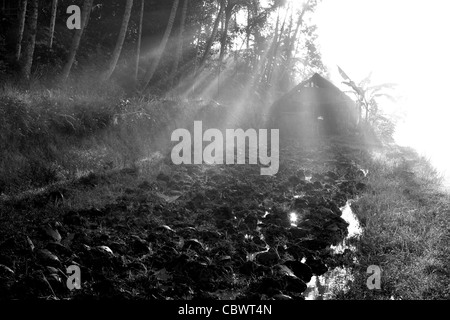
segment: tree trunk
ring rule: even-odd
[[[171,79],[170,81],[172,87],[174,83],[174,80],[178,71],[179,64],[182,57],[183,49],[183,37],[184,33],[187,10],[189,0],[184,0],[181,19],[179,34],[178,38],[176,51],[174,64],[173,67],[171,74]]]
[[[226,45],[228,33],[229,24],[230,18],[231,20],[232,11],[235,5],[235,3],[231,1],[229,1],[225,9],[225,21],[223,30],[221,38],[221,47],[220,51],[219,62],[221,63],[226,52]]]
[[[246,49],[249,50],[250,48],[250,44],[251,28],[250,23],[251,25],[251,12],[250,8],[247,8],[247,19],[246,36]]]
[[[276,38],[276,40],[270,61],[269,66],[267,77],[267,84],[270,84],[275,67],[276,68],[278,56],[278,50],[281,42],[285,27],[285,25],[290,6],[289,6],[286,12],[281,29],[279,32],[278,38]]]
[[[88,11],[86,17],[84,24],[84,26],[81,32],[81,38],[83,37],[87,28],[93,8],[93,4],[92,3],[91,10]]]
[[[196,81],[198,69],[198,63],[197,58],[199,54],[200,50],[200,41],[202,28],[200,26],[197,30],[197,34],[196,38],[197,38],[196,48],[196,52],[194,62],[194,69],[192,77],[192,96],[195,96],[196,85]]]
[[[22,0],[20,4],[19,23],[19,28],[17,44],[16,49],[16,61],[20,61],[21,51],[21,46],[23,38],[23,34],[25,26],[26,13],[27,9],[27,0]]]
[[[289,46],[287,52],[287,56],[285,65],[287,66],[286,69],[290,76],[292,70],[293,70],[292,62],[294,47],[296,43],[298,44],[297,38],[298,34],[300,28],[303,23],[303,18],[305,13],[311,9],[310,4],[311,0],[308,0],[304,6],[299,16],[294,34],[290,40],[289,41]],[[294,50],[297,51],[297,49]]]
[[[32,0],[31,5],[31,16],[29,22],[29,28],[27,38],[27,43],[24,54],[24,62],[22,70],[22,74],[26,81],[30,80],[31,69],[33,61],[33,56],[35,47],[37,27],[38,15],[38,0]]]
[[[266,75],[268,75],[270,67],[272,63],[273,51],[274,53],[275,46],[278,40],[279,34],[280,14],[280,10],[278,7],[277,12],[277,17],[274,36],[273,36],[269,47],[267,50],[267,55],[261,59],[259,68],[259,72],[257,74],[257,79],[261,79],[256,81],[258,82],[256,83],[262,83],[260,82],[264,81]],[[266,85],[267,83],[267,77],[266,79]],[[267,60],[267,65],[266,63]]]
[[[158,66],[163,53],[171,33],[173,26],[175,18],[179,3],[179,0],[174,0],[169,19],[163,38],[159,47],[157,53],[155,60],[150,65],[146,73],[144,78],[143,89],[147,88],[150,82],[153,77]]]
[[[63,68],[62,77],[61,76],[62,81],[66,81],[69,76],[72,66],[74,62],[81,38],[83,32],[87,22],[87,18],[92,8],[93,0],[84,0],[83,7],[81,15],[81,29],[76,29],[73,37],[72,42],[69,53],[68,60]]]
[[[127,0],[125,10],[122,21],[122,23],[118,38],[113,52],[111,61],[108,70],[104,76],[104,80],[108,80],[113,73],[115,69],[120,56],[123,45],[125,39],[132,8],[133,4],[133,0]]]
[[[141,0],[140,16],[138,34],[137,49],[135,65],[135,72],[134,79],[136,85],[138,81],[139,62],[140,58],[141,42],[142,32],[143,20],[144,8],[145,0]]]
[[[56,17],[57,12],[58,0],[53,0],[52,5],[51,18],[50,27],[50,31],[49,48],[51,49],[53,44],[53,40],[55,27]]]
[[[206,61],[213,43],[218,31],[218,29],[222,14],[224,12],[225,8],[225,0],[221,0],[220,3],[220,8],[218,14],[216,18],[212,32],[206,44],[203,56],[202,57],[199,64],[199,69],[201,69]]]

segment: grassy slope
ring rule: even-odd
[[[369,170],[368,180],[369,190],[352,206],[366,230],[358,245],[360,268],[354,268],[356,280],[348,293],[338,293],[338,298],[355,299],[448,299],[450,278],[449,264],[449,196],[440,190],[440,180],[438,174],[430,167],[429,163],[409,150],[395,147],[388,147],[382,150],[369,150],[369,155],[358,160],[360,166]],[[132,100],[120,113],[126,117],[121,125],[84,134],[84,129],[93,127],[81,121],[77,122],[82,134],[78,137],[63,135],[53,128],[47,132],[49,137],[56,135],[56,140],[44,140],[52,153],[50,159],[42,159],[42,146],[34,146],[35,154],[26,148],[22,153],[15,146],[2,156],[0,172],[4,185],[13,182],[19,188],[26,185],[30,179],[40,180],[48,174],[52,176],[58,172],[71,171],[70,177],[81,171],[99,171],[111,160],[113,168],[126,165],[127,159],[135,160],[149,152],[151,143],[142,138],[153,132],[141,128],[149,126],[134,117],[144,103],[146,111],[165,109],[163,104],[150,100]],[[105,105],[104,96],[111,96],[114,88],[105,88],[100,96],[97,87],[91,91],[85,89],[90,85],[63,91],[50,91],[20,92],[12,88],[3,91],[2,96],[16,97],[30,108],[34,108],[36,113],[54,107],[44,120],[58,120],[61,125],[68,125],[55,113],[63,113],[79,120],[96,113],[98,105]],[[127,186],[132,189],[137,180],[121,178],[102,185],[94,192],[75,189],[69,191],[73,196],[65,205],[75,210],[91,207],[99,207],[126,193]],[[382,291],[369,291],[366,286],[366,268],[370,265],[380,265],[382,272]],[[36,171],[36,161],[43,167],[41,175],[29,177],[28,172]],[[119,92],[105,104],[120,103],[122,97]],[[17,218],[15,229],[27,233]],[[81,104],[87,104],[87,108],[77,113],[75,107]],[[106,115],[111,122],[116,111],[112,109]],[[171,115],[158,113],[151,116],[160,119]],[[361,146],[364,154],[366,146]],[[43,209],[42,214],[50,213]],[[58,164],[54,170],[54,163]],[[52,178],[49,182],[57,180]]]
[[[348,293],[339,293],[337,298],[346,299],[450,299],[450,231],[449,227],[450,217],[450,196],[441,188],[441,178],[426,159],[420,157],[412,150],[395,146],[370,151],[371,157],[361,164],[369,170],[368,180],[369,190],[352,207],[362,223],[364,232],[358,245],[359,267],[354,270],[356,279]],[[366,268],[371,265],[381,266],[381,290],[368,290],[366,284],[367,279]]]
[[[93,83],[91,78],[68,84],[60,88],[48,89],[38,86],[26,91],[9,85],[0,89],[0,194],[9,194],[80,177],[90,172],[105,169],[131,167],[135,162],[164,147],[170,142],[170,131],[180,126],[181,119],[189,116],[183,111],[190,110],[195,111],[204,105],[191,102],[184,102],[182,110],[179,101],[164,100],[150,96],[128,99],[120,88],[110,83],[103,84]]]

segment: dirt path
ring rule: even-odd
[[[214,299],[247,298],[302,299],[307,284],[313,276],[318,276],[339,265],[353,263],[351,251],[334,255],[329,247],[340,243],[347,234],[347,224],[341,217],[340,207],[366,189],[364,172],[358,166],[358,159],[365,155],[361,151],[335,143],[328,143],[320,146],[304,147],[290,147],[281,151],[279,173],[275,176],[261,176],[259,166],[243,165],[174,165],[167,159],[142,164],[140,170],[128,169],[90,175],[74,183],[37,195],[3,201],[0,208],[0,299],[45,298],[71,299],[75,298],[172,299],[210,298]],[[68,266],[79,266],[81,273],[81,289],[69,291],[66,284]]]

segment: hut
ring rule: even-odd
[[[280,134],[299,135],[305,136],[326,135],[344,133],[357,126],[359,117],[357,106],[355,102],[332,83],[323,77],[316,73],[310,78],[300,83],[290,91],[274,102],[270,108],[268,122],[270,128],[275,128],[280,129]]]

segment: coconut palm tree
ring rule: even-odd
[[[141,43],[142,32],[143,18],[144,10],[145,0],[141,0],[140,16],[138,33],[137,46],[137,50],[135,64],[135,70],[134,81],[136,85],[138,80],[139,64],[140,57]]]
[[[25,28],[25,24],[27,7],[27,0],[23,0],[20,2],[19,23],[19,28],[17,44],[16,51],[16,61],[20,61],[21,51],[21,46],[23,38],[23,33]]]
[[[142,88],[146,89],[153,77],[158,66],[165,48],[168,41],[174,24],[175,18],[179,3],[179,0],[174,0],[171,11],[168,23],[163,38],[157,51],[156,57],[149,67],[145,75]]]
[[[37,30],[38,14],[39,7],[38,6],[39,0],[33,0],[31,3],[31,8],[32,12],[31,16],[29,20],[29,27],[27,39],[27,43],[24,54],[24,63],[22,69],[22,74],[24,79],[28,81],[30,77],[33,60],[33,56],[35,47]]]
[[[53,42],[54,33],[55,27],[56,17],[58,2],[58,0],[53,0],[52,5],[51,17],[50,28],[49,47],[50,48],[52,48]]]
[[[226,4],[226,0],[220,0],[220,6],[219,11],[215,20],[212,32],[211,33],[210,37],[209,37],[204,50],[203,55],[200,61],[199,65],[199,69],[202,69],[208,57],[213,43],[218,31],[219,24],[222,18],[222,15],[225,10]]]
[[[75,60],[75,58],[84,29],[86,27],[88,16],[92,8],[93,0],[84,0],[83,7],[81,15],[81,29],[76,29],[73,37],[71,46],[70,48],[68,60],[65,65],[63,69],[62,76],[62,82],[68,79],[73,64]]]
[[[127,0],[123,17],[122,22],[121,28],[119,34],[112,56],[107,72],[103,75],[105,80],[109,79],[113,73],[115,69],[121,53],[127,30],[133,4],[133,0]]]
[[[189,0],[184,0],[184,1],[181,18],[180,28],[177,43],[177,45],[175,57],[174,64],[172,69],[170,82],[172,86],[176,75],[178,71],[179,64],[182,56],[183,50],[183,44],[184,38],[183,38],[187,13],[187,11]]]

